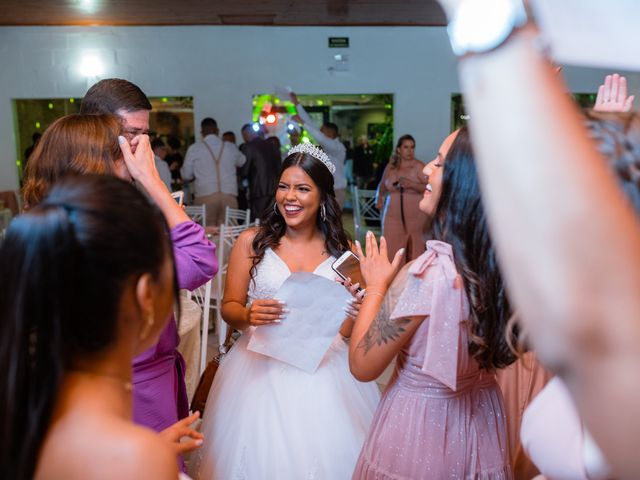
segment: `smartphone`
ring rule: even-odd
[[[360,269],[359,257],[350,251],[347,251],[339,257],[331,266],[334,271],[344,280],[351,279],[352,284],[359,283],[360,285],[360,289],[365,288],[364,283]]]
[[[184,195],[184,191],[180,190],[181,191],[172,192],[171,195],[179,206],[181,206],[183,205]]]

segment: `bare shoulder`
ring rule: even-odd
[[[239,236],[237,240],[237,245],[248,252],[252,252],[253,250],[252,244],[259,230],[259,227],[252,227],[243,231]]]
[[[174,480],[178,477],[177,457],[170,447],[159,435],[152,431],[142,427],[132,426],[132,427],[120,456],[119,466],[120,472],[116,471],[112,478],[139,480],[143,478],[148,478]]]
[[[90,478],[98,480],[117,478],[121,480],[139,480],[145,478],[152,478],[162,480],[176,480],[178,476],[177,459],[167,443],[154,432],[147,429],[117,418],[101,419],[77,416],[54,430],[45,443],[39,462],[35,478],[41,480],[64,478],[70,480]]]
[[[149,429],[131,424],[127,424],[119,428],[110,435],[106,435],[104,440],[110,442],[95,456],[96,471],[109,472],[108,478],[117,478],[123,480],[139,480],[143,478],[150,478],[162,480],[176,480],[178,476],[177,459],[167,443],[157,434]]]

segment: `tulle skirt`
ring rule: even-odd
[[[401,373],[396,372],[382,399],[353,475],[353,480],[434,480],[445,479],[468,480],[510,480],[512,476],[509,461],[504,409],[500,391],[491,374],[470,375],[467,381],[459,382],[459,391],[454,392],[426,375],[405,370]]]
[[[374,382],[362,383],[353,378],[348,368],[348,348],[340,337],[336,338],[317,371],[311,374],[297,368],[246,349],[251,332],[246,332],[223,361],[216,376],[207,402],[202,431],[205,436],[204,444],[196,456],[192,473],[199,479],[233,480],[237,479],[292,480],[322,479],[333,480],[350,479],[380,397],[378,387]]]

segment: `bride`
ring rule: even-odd
[[[239,238],[231,253],[222,307],[223,318],[232,327],[244,333],[222,363],[212,386],[203,423],[205,442],[196,460],[197,477],[203,479],[350,479],[379,399],[379,392],[376,383],[360,383],[351,376],[348,365],[348,347],[340,334],[336,336],[317,370],[311,373],[269,357],[248,350],[247,345],[256,328],[269,328],[273,323],[286,322],[287,307],[274,298],[278,289],[293,272],[310,272],[333,281],[332,261],[351,246],[341,224],[340,209],[334,196],[334,166],[323,151],[308,144],[301,144],[290,151],[282,166],[273,207],[264,213],[260,227],[245,231]],[[347,309],[340,333],[349,337],[355,312],[352,307]]]

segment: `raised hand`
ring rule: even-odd
[[[285,304],[279,300],[271,299],[261,299],[255,300],[247,310],[247,320],[250,325],[257,326],[279,323],[285,317],[289,310],[285,308]]]
[[[202,434],[191,428],[192,424],[196,422],[200,416],[200,412],[196,412],[191,415],[175,423],[159,433],[160,437],[168,443],[176,455],[180,455],[194,450],[198,448],[202,445],[204,437]],[[189,440],[182,440],[187,437]]]
[[[368,291],[384,294],[388,288],[396,274],[400,266],[404,253],[404,249],[400,249],[395,255],[392,262],[388,261],[387,244],[385,238],[381,236],[379,248],[373,232],[368,231],[366,237],[366,256],[362,250],[360,243],[356,240],[356,252],[360,259],[360,267],[362,275]]]
[[[630,112],[633,106],[634,96],[627,96],[627,78],[616,73],[611,75],[606,75],[604,84],[599,87],[595,104],[593,110],[603,112]]]
[[[121,136],[119,138],[120,147],[123,154],[125,163],[130,174],[133,179],[144,184],[151,180],[160,179],[155,164],[153,151],[152,151],[148,135],[139,135],[132,140],[130,144],[125,137]],[[136,146],[135,151],[132,150],[132,145]]]

